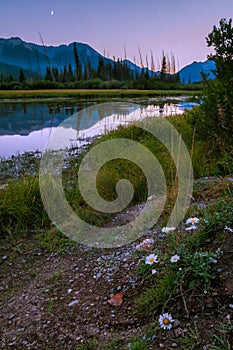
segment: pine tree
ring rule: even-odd
[[[162,56],[161,68],[160,75],[160,80],[162,81],[166,81],[167,66],[166,57],[163,51]]]
[[[71,63],[69,63],[68,68],[67,78],[69,82],[73,82],[74,81],[74,77],[72,68]]]
[[[75,67],[75,78],[76,82],[77,80],[81,80],[82,78],[82,69],[79,58],[78,54],[77,45],[76,47],[76,42],[74,42],[74,48],[73,46],[74,51],[74,55]]]
[[[46,70],[45,78],[43,78],[47,81],[48,79],[48,81],[52,81],[53,80],[52,77],[51,71],[50,67],[47,67]]]
[[[98,65],[97,70],[97,77],[104,80],[105,78],[105,63],[102,57],[99,55]]]
[[[19,82],[22,83],[26,80],[26,77],[21,67],[20,69],[19,78]]]
[[[53,67],[52,70],[52,76],[55,81],[58,82],[58,74],[59,76],[58,68],[57,67]]]
[[[65,64],[64,66],[63,73],[63,81],[64,83],[67,82],[68,78],[67,68]]]

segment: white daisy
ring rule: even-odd
[[[160,315],[159,320],[160,327],[164,329],[171,329],[172,327],[172,322],[174,322],[174,320],[173,320],[171,315],[167,313],[163,313],[165,314]]]
[[[157,258],[158,259],[157,255],[153,254],[150,254],[150,255],[146,257],[145,263],[151,265],[154,263],[157,263],[158,262]]]
[[[195,230],[198,228],[196,225],[192,225],[189,227],[185,228],[186,231]]]
[[[163,227],[161,231],[164,233],[170,233],[168,232],[173,231],[177,229],[174,227]]]
[[[198,223],[199,223],[199,218],[195,217],[187,219],[186,224],[190,224],[194,225]]]
[[[170,260],[170,262],[175,263],[179,261],[180,260],[180,256],[176,255],[173,255]]]

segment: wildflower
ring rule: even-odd
[[[198,223],[199,221],[200,220],[196,217],[191,218],[187,219],[186,224],[192,224],[193,225]]]
[[[171,315],[167,313],[163,313],[165,314],[160,315],[159,320],[160,327],[164,329],[170,329],[172,328],[172,324],[171,323],[175,321],[173,320]]]
[[[145,263],[151,265],[154,263],[157,263],[158,262],[157,257],[158,256],[154,254],[150,254],[150,255],[146,257]]]
[[[170,260],[170,262],[175,263],[179,260],[180,260],[180,256],[176,255],[173,255]]]
[[[164,233],[170,233],[168,232],[173,231],[177,229],[174,227],[163,227],[161,231]]]
[[[158,271],[156,269],[152,269],[151,273],[152,271],[152,274],[156,274]]]
[[[226,225],[224,229],[229,231],[229,232],[233,233],[233,229],[227,226]]]
[[[189,227],[185,228],[186,231],[195,230],[198,228],[196,225],[192,225]]]
[[[209,259],[211,263],[217,263],[217,259],[212,258],[211,256]]]

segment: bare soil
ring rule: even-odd
[[[85,344],[94,338],[98,342],[86,349],[128,349],[132,338],[142,333],[151,320],[135,316],[134,311],[136,298],[142,291],[144,287],[138,277],[137,268],[141,258],[135,253],[136,243],[117,249],[107,250],[95,250],[84,247],[70,247],[64,251],[51,252],[37,245],[36,239],[31,235],[22,243],[30,244],[34,248],[29,251],[20,252],[13,249],[1,249],[1,279],[0,294],[1,330],[1,349],[76,349],[78,345]],[[169,309],[175,319],[172,331],[163,331],[155,337],[153,342],[148,345],[147,349],[170,349],[177,348],[181,349],[184,339],[190,338],[191,345],[189,349],[209,349],[214,340],[213,336],[220,327],[220,322],[226,323],[231,321],[233,316],[233,234],[229,232],[222,248],[223,252],[222,258],[213,266],[218,277],[212,289],[204,298],[200,299],[192,293],[186,296],[186,309],[182,300],[177,300]],[[122,305],[117,307],[108,303],[109,298],[124,289],[124,297]],[[107,347],[109,340],[121,338],[120,345],[115,347]],[[233,333],[227,340],[230,350],[233,345]],[[156,309],[153,318],[157,320],[159,315]]]

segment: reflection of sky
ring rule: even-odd
[[[99,121],[98,111],[94,106],[89,117],[84,112],[85,110],[79,112],[71,117],[66,119],[59,127],[46,127],[40,130],[31,131],[28,135],[6,135],[0,136],[0,157],[8,158],[14,155],[21,154],[25,152],[38,151],[43,151],[45,148],[51,136],[55,132],[56,138],[52,140],[52,149],[62,149],[72,145],[81,146],[86,142],[79,139],[86,139],[103,134],[112,129],[116,128],[120,125],[124,125],[132,121],[135,121],[143,119],[147,117],[155,117],[173,115],[182,114],[186,108],[190,108],[194,105],[186,102],[177,104],[166,103],[163,105],[149,105],[145,107],[138,107],[137,105],[129,110],[128,109],[119,114],[109,111],[109,115],[100,120]],[[78,116],[82,118],[78,127],[77,119]]]
[[[47,143],[51,133],[55,128],[45,128],[39,131],[34,131],[30,133],[30,134],[26,136],[16,135],[8,135],[0,136],[0,157],[3,157],[8,158],[19,153],[21,154],[25,152],[35,151],[39,150],[43,150],[46,144]]]

